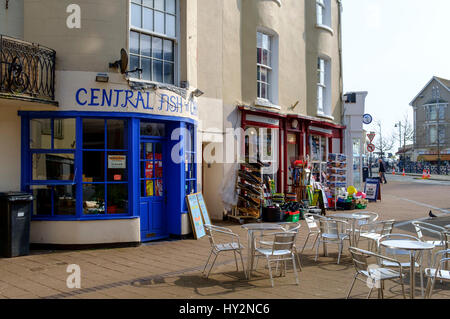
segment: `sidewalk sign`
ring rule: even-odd
[[[364,193],[366,193],[366,199],[372,202],[376,202],[378,200],[376,199],[381,200],[381,195],[380,178],[368,178],[367,177],[365,186]]]
[[[206,235],[203,224],[202,215],[198,201],[197,194],[186,195],[186,199],[190,217],[191,217],[191,222],[194,233],[195,238],[197,239],[201,238]]]
[[[211,225],[211,221],[208,213],[204,199],[202,193],[197,193],[197,197],[201,212],[202,213],[203,223]]]

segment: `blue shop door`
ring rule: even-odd
[[[140,182],[141,194],[140,205],[141,241],[150,241],[167,237],[167,221],[165,211],[165,199],[164,164],[164,143],[161,141],[147,140],[141,140],[140,149]]]

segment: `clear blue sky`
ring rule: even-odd
[[[413,119],[412,108],[408,105],[412,100],[434,75],[445,78],[450,80],[450,0],[343,0],[343,52],[344,92],[357,91],[368,91],[366,102],[366,112],[372,115],[374,119],[382,121],[383,129],[389,136],[394,132],[398,134],[398,129],[394,127],[395,123],[403,119],[404,114],[408,112],[411,123]],[[366,130],[376,130],[373,125],[364,126]]]

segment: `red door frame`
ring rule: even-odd
[[[257,127],[279,129],[278,146],[278,162],[279,168],[277,172],[277,188],[281,193],[282,189],[282,178],[284,174],[284,169],[283,164],[281,160],[282,156],[282,139],[286,143],[286,136],[284,126],[285,124],[283,120],[284,116],[279,114],[275,114],[270,112],[264,111],[257,111],[247,110],[240,107],[241,113],[241,127],[244,131],[248,126],[253,126]],[[273,119],[279,120],[279,126],[259,122],[249,121],[247,119],[247,114],[256,115]],[[245,152],[245,138],[242,142],[243,148],[243,152]]]

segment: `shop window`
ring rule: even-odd
[[[267,164],[271,165],[263,168],[263,177],[266,182],[269,180],[273,181],[272,185],[276,185],[273,191],[277,191],[276,187],[278,179],[278,170],[280,163],[278,158],[279,154],[278,150],[279,144],[279,129],[275,128],[270,128],[254,127],[246,126],[245,145],[245,161],[248,162],[256,161],[257,159]]]
[[[128,214],[128,146],[127,139],[128,133],[127,121],[123,120],[107,119],[83,119],[83,171],[82,175],[83,187],[83,210],[84,214],[92,215],[115,214]]]
[[[72,118],[64,119],[39,118],[30,120],[30,149],[75,149],[75,132],[76,120]]]
[[[353,167],[353,180],[352,182],[355,187],[359,188],[361,184],[361,159],[362,161],[361,154],[361,139],[355,138],[353,138],[352,141],[353,164],[352,169]]]
[[[194,125],[187,125],[186,135],[185,142],[186,140],[185,147],[185,194],[188,195],[196,192],[197,187],[196,184],[197,179],[196,176],[197,172],[196,167],[196,157],[195,138]]]
[[[67,215],[72,216],[76,214],[76,189],[75,185],[34,185],[30,187],[35,199],[33,202],[33,216],[60,216]]]
[[[131,29],[130,34],[130,64],[129,69],[134,70],[138,68],[142,69],[142,72],[133,72],[128,74],[133,78],[144,80],[171,84],[175,84],[175,54],[177,31],[176,33],[177,22],[176,0],[132,0],[130,14]]]
[[[51,180],[55,181],[60,180],[64,180],[68,181],[74,179],[74,169],[75,157],[74,153],[32,153],[32,177],[34,181],[42,180],[40,181]]]
[[[163,137],[166,135],[165,130],[165,124],[161,123],[157,123],[151,122],[141,121],[140,126],[140,135],[142,136],[159,137]]]
[[[33,213],[34,216],[43,216],[76,215],[75,166],[76,123],[74,118],[60,119],[47,119],[31,119],[29,127],[30,133],[29,139],[30,169],[31,176],[29,185],[31,191],[35,197]]]
[[[104,216],[116,214],[129,214],[128,203],[128,179],[129,160],[128,145],[129,129],[127,120],[117,119],[71,118],[31,118],[28,125],[29,139],[25,145],[25,153],[28,160],[23,163],[23,172],[26,182],[23,188],[32,192],[36,200],[33,203],[33,216],[38,218],[71,217],[83,214],[85,216]],[[82,207],[77,208],[77,198]],[[76,150],[77,143],[81,148]]]
[[[328,156],[328,138],[322,136],[316,135],[310,135],[309,139],[310,147],[310,156],[312,169],[312,173],[316,180],[322,182],[324,179],[324,175],[326,172],[326,167]]]

